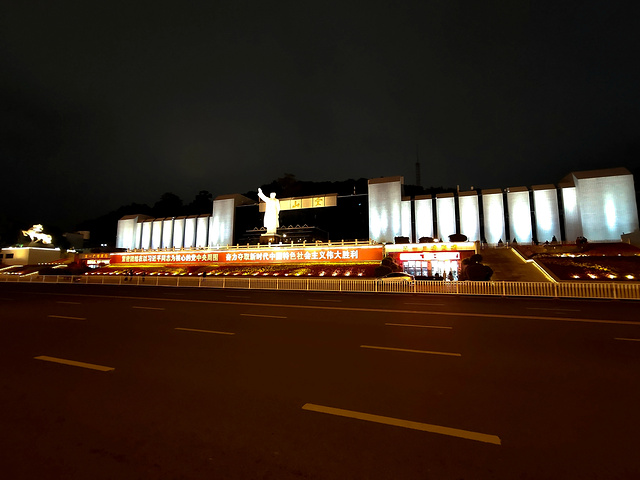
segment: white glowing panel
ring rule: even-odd
[[[554,236],[558,242],[561,238],[557,192],[554,186],[542,187],[537,187],[533,186],[533,194],[536,224],[536,231],[537,241],[541,243],[553,241]]]
[[[582,230],[582,226],[580,216],[580,210],[577,198],[577,192],[575,187],[562,187],[561,191],[563,203],[565,234],[565,240],[571,241],[575,241],[576,238],[583,235]]]
[[[162,248],[171,248],[173,239],[173,218],[166,218],[162,223]]]
[[[633,177],[629,174],[627,175],[604,176],[591,178],[576,178],[577,196],[580,207],[580,212],[583,234],[590,241],[620,240],[622,233],[630,233],[638,230],[638,216]]]
[[[484,216],[484,233],[487,243],[492,244],[500,243],[499,240],[506,241],[504,215],[503,193],[499,190],[482,191],[482,197]]]
[[[401,228],[402,236],[407,237],[412,241],[412,235],[411,214],[411,210],[412,204],[411,200],[406,200],[401,202],[402,221]]]
[[[415,199],[415,220],[416,236],[418,240],[423,237],[434,237],[433,222],[433,214],[432,199],[430,198]]]
[[[126,217],[119,220],[117,227],[116,248],[122,248],[131,249],[135,248],[134,239],[135,241],[136,217]]]
[[[162,237],[163,223],[163,219],[155,219],[153,222],[153,226],[150,232],[151,234],[151,240],[150,249],[157,249],[162,248]],[[147,246],[141,248],[149,248],[149,245],[147,241]]]
[[[153,231],[157,228],[159,233],[161,230],[161,221],[160,225],[156,225],[156,222],[149,221],[145,221],[142,225],[142,231],[140,248],[143,249],[155,248],[152,245],[154,234],[153,236]],[[155,247],[156,248],[160,247]]]
[[[196,235],[196,224],[197,216],[192,216],[185,219],[184,230],[184,248],[191,248],[195,247]]]
[[[460,233],[466,236],[469,241],[480,241],[480,235],[479,205],[477,193],[473,192],[468,194],[460,194],[459,199],[460,225]]]
[[[183,248],[184,237],[185,217],[179,217],[174,219],[173,226],[173,235],[172,246],[175,248]]]
[[[401,223],[402,214],[401,209],[402,182],[401,177],[394,177],[394,179],[389,181],[377,181],[374,183],[369,179],[368,192],[369,226],[369,236],[371,240],[381,243],[393,243],[396,236],[401,236],[402,232]]]
[[[509,231],[511,241],[515,240],[519,243],[530,243],[533,241],[530,203],[528,188],[524,187],[518,187],[514,188],[510,188],[507,194],[507,203],[509,215]]]
[[[233,198],[215,200],[213,204],[213,213],[211,218],[209,234],[209,247],[233,245],[233,232],[235,209],[235,202]]]
[[[136,223],[135,237],[134,244],[134,248],[138,249],[141,248],[142,231],[142,227],[143,223],[139,222]]]
[[[195,246],[198,248],[204,248],[208,246],[208,237],[210,218],[212,218],[208,215],[204,215],[198,217],[196,221],[196,233]]]
[[[456,233],[455,201],[453,194],[436,195],[436,206],[437,216],[436,221],[438,232],[438,237],[444,241],[449,241],[449,236]]]

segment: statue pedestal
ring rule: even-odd
[[[282,242],[284,237],[283,236],[276,233],[272,233],[274,234],[262,234],[260,237],[259,244],[262,245],[274,244],[278,244]]]

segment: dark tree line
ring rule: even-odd
[[[205,190],[201,190],[190,203],[184,204],[181,198],[174,193],[168,192],[161,195],[160,199],[151,206],[146,204],[134,203],[122,206],[115,210],[94,219],[83,221],[77,226],[76,230],[81,231],[86,230],[90,232],[91,238],[89,244],[94,247],[103,244],[114,245],[118,220],[127,215],[141,214],[156,218],[206,214],[212,213],[213,195]]]

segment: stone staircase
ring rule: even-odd
[[[486,248],[482,249],[478,252],[483,258],[482,263],[491,267],[494,273],[491,279],[493,281],[541,282],[547,282],[550,280],[532,263],[528,263],[524,261],[509,247],[500,247],[498,248]]]

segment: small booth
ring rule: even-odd
[[[404,272],[412,275],[419,279],[435,279],[458,280],[462,260],[470,257],[476,253],[476,242],[434,242],[432,243],[406,244],[386,244],[385,249],[386,253],[400,266]]]

